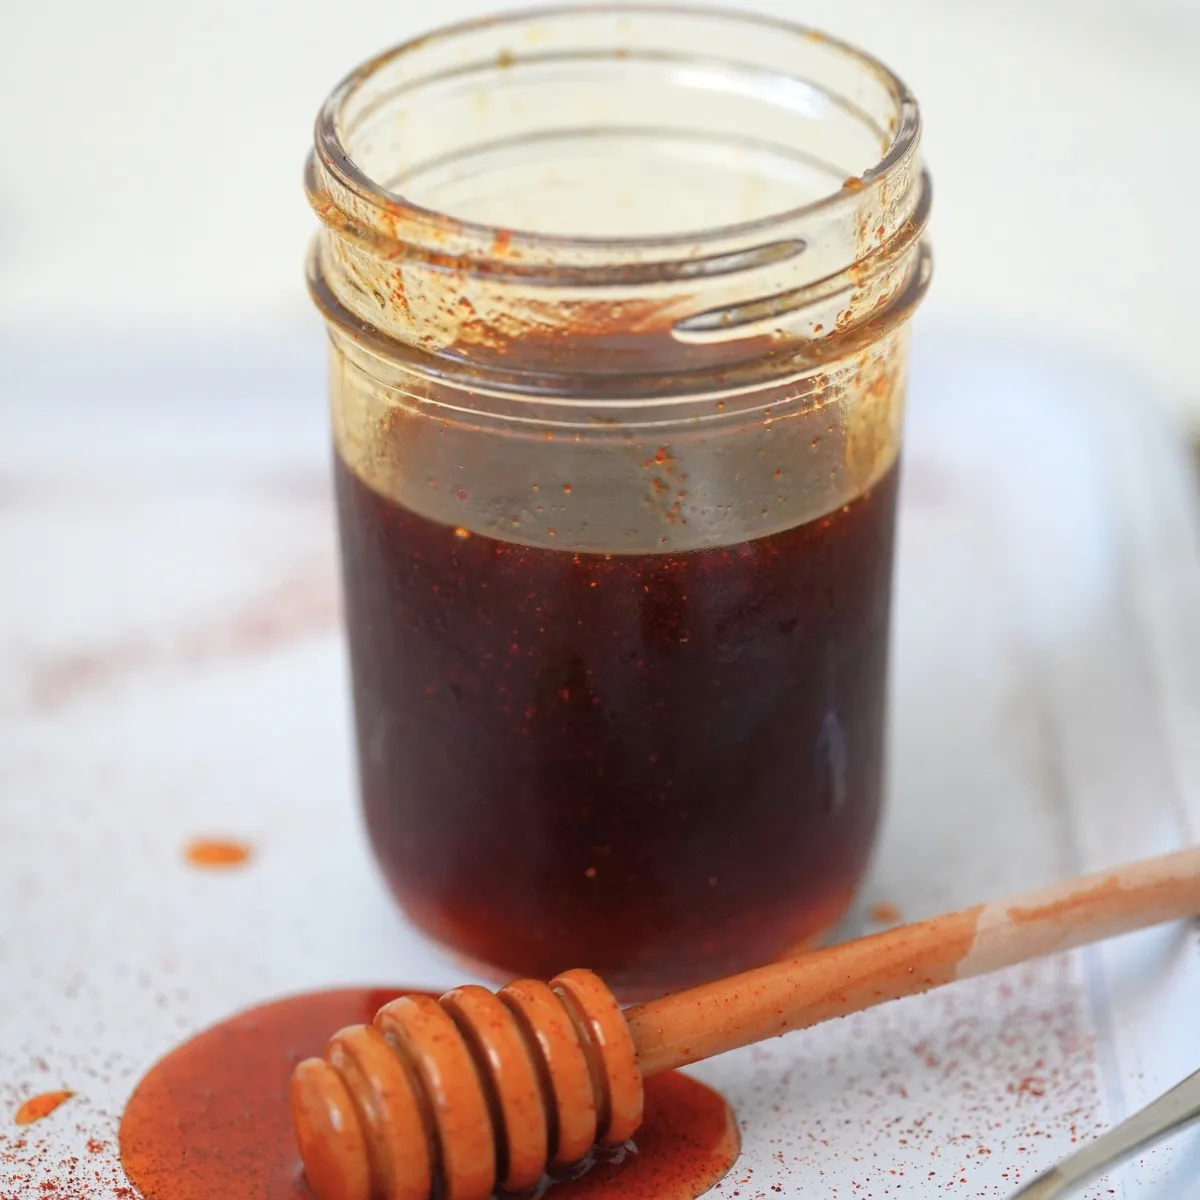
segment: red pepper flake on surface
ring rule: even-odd
[[[14,1120],[17,1125],[27,1125],[46,1117],[75,1095],[71,1090],[59,1090],[36,1095],[20,1105],[16,1112]]]
[[[188,842],[184,849],[184,858],[188,864],[203,869],[222,869],[241,866],[249,861],[253,853],[252,847],[247,843],[226,839],[208,839],[196,838]]]
[[[893,903],[886,901],[879,901],[872,904],[869,910],[870,920],[874,923],[882,925],[895,925],[903,922],[903,915],[900,909]]]

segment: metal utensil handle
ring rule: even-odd
[[[1056,1166],[1013,1197],[1036,1197],[1040,1200],[1047,1200],[1089,1180],[1107,1168],[1140,1149],[1159,1140],[1200,1117],[1200,1071],[1196,1071],[1163,1095]]]

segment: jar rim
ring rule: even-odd
[[[887,175],[891,168],[904,160],[920,137],[920,115],[916,99],[899,76],[881,61],[852,44],[805,25],[772,16],[719,6],[646,3],[600,4],[535,6],[449,24],[391,47],[359,65],[339,82],[318,111],[314,132],[314,150],[324,170],[367,209],[385,211],[393,228],[402,223],[411,231],[423,230],[439,240],[450,237],[461,248],[474,245],[484,252],[502,238],[510,252],[594,254],[606,250],[640,255],[658,248],[668,250],[711,243],[743,242],[810,216],[854,203],[854,193],[847,185],[800,205],[750,219],[680,233],[606,236],[548,233],[457,218],[440,210],[420,205],[380,184],[358,165],[343,141],[339,126],[344,106],[367,83],[400,58],[435,43],[449,41],[477,31],[499,29],[541,19],[554,20],[579,16],[698,18],[728,21],[818,42],[862,67],[881,81],[896,103],[896,126],[883,155],[856,178],[865,184]]]

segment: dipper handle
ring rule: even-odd
[[[626,1014],[643,1075],[651,1075],[797,1029],[946,984],[1162,922],[1200,913],[1200,845],[897,928],[793,959],[758,968],[632,1008]]]

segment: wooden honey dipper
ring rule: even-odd
[[[320,1200],[484,1200],[498,1186],[518,1193],[537,1185],[547,1167],[566,1167],[582,1159],[595,1143],[619,1146],[636,1131],[642,1116],[642,1079],[774,1036],[980,974],[1161,922],[1200,913],[1200,845],[1022,895],[950,913],[716,981],[622,1011],[601,978],[586,970],[568,971],[548,983],[518,980],[494,994],[479,986],[457,987],[440,998],[407,995],[381,1007],[371,1026],[352,1026],[333,1035],[323,1057],[301,1061],[293,1075],[291,1109],[307,1180]]]

